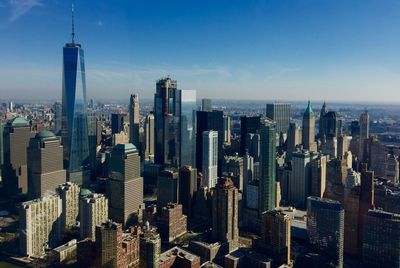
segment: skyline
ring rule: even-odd
[[[106,1],[98,1],[96,7],[81,1],[75,1],[75,22],[76,40],[85,50],[88,97],[98,99],[127,99],[130,93],[137,93],[144,99],[151,99],[155,91],[155,81],[169,74],[178,81],[178,89],[195,89],[199,98],[207,97],[221,99],[263,99],[289,101],[310,100],[378,102],[391,102],[400,98],[399,55],[395,49],[400,40],[399,27],[393,27],[400,22],[400,3],[395,1],[362,1],[338,1],[327,3],[311,0],[303,0],[296,3],[289,1],[234,1],[234,5],[227,5],[228,1],[203,1],[201,6],[189,3],[153,1],[144,3],[136,1],[120,1],[111,4]],[[0,99],[45,99],[50,95],[61,100],[62,46],[71,39],[70,1],[21,0],[0,2],[0,31],[3,47],[0,53],[3,63],[0,69]]]

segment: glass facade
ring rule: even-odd
[[[196,103],[196,90],[182,90],[181,93],[181,166],[186,165],[195,166],[195,148],[196,144],[195,135],[195,129]]]
[[[64,151],[65,167],[67,170],[71,181],[76,183],[82,185],[85,179],[85,174],[89,167],[89,154],[88,131],[87,111],[86,90],[85,68],[84,61],[84,52],[79,44],[69,43],[63,49],[63,78],[62,101],[62,132]],[[72,173],[81,174],[76,176]]]

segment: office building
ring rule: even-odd
[[[229,145],[231,144],[231,120],[230,116],[226,115],[225,114],[223,118],[224,120],[224,126],[223,124],[224,132],[224,144]]]
[[[324,195],[326,186],[327,158],[325,155],[319,154],[318,156],[311,160],[311,191],[310,195],[322,198]]]
[[[155,128],[154,121],[154,115],[155,114],[151,113],[146,116],[144,126],[144,136],[145,144],[144,148],[145,152],[145,159],[152,159],[154,158],[155,148],[154,149],[155,143],[155,132],[154,126]]]
[[[55,136],[51,131],[45,130],[39,133],[33,138],[30,141],[27,153],[28,155],[28,161],[27,165],[28,169],[28,195],[30,199],[35,199],[40,198],[48,194],[54,194],[58,186],[66,182],[66,172],[63,168],[63,148],[60,142],[60,138]]]
[[[7,122],[4,128],[3,136],[4,156],[4,160],[2,170],[3,186],[9,196],[14,196],[20,194],[26,195],[28,191],[27,156],[27,149],[31,136],[30,126],[28,121],[21,117],[15,117]]]
[[[328,111],[326,107],[326,103],[325,100],[321,108],[319,119],[319,130],[318,137],[321,139],[327,138],[325,137],[324,128],[324,117]]]
[[[170,203],[166,205],[168,206],[163,207],[159,210],[158,223],[157,225],[159,234],[160,234],[161,240],[167,242],[171,242],[177,238],[181,236],[187,232],[187,216],[182,214],[182,205],[175,203]]]
[[[249,134],[257,134],[259,131],[261,123],[261,117],[259,116],[250,117],[246,116],[242,116],[240,119],[241,122],[240,127],[240,134],[241,138],[240,149],[240,155],[244,155],[247,149],[249,150],[249,154],[256,159],[254,160],[258,162],[258,156],[254,155],[248,146],[247,146],[249,143],[248,139],[252,136],[249,136]]]
[[[189,217],[191,217],[193,211],[193,207],[195,198],[195,194],[197,191],[197,169],[190,166],[182,166],[179,171],[179,201],[182,205],[182,209],[183,213]]]
[[[210,112],[212,111],[212,100],[208,98],[203,98],[202,101],[201,111]]]
[[[4,123],[2,119],[0,119],[0,179],[1,179],[3,174],[2,171],[3,166],[4,162],[4,146],[3,139],[4,127]]]
[[[55,134],[59,135],[60,130],[61,132],[62,126],[62,104],[59,102],[55,102],[53,106],[54,116],[54,130]]]
[[[219,242],[226,247],[228,253],[235,250],[239,247],[239,239],[238,216],[238,206],[239,196],[237,188],[234,186],[233,181],[229,178],[220,178],[216,186],[211,190],[213,191],[212,196],[212,238],[213,242]]]
[[[246,193],[246,188],[249,182],[251,182],[254,178],[254,158],[249,155],[247,151],[243,157],[243,192]]]
[[[148,225],[143,228],[143,232],[140,235],[140,257],[139,268],[159,268],[159,264],[161,251],[161,240],[160,236],[155,229]]]
[[[275,264],[279,265],[283,264],[287,264],[287,265],[291,263],[290,255],[291,225],[290,217],[281,211],[276,210],[272,210],[264,213],[262,217],[261,234],[261,238],[263,242],[267,245],[268,249],[272,254],[273,259]]]
[[[92,111],[89,111],[87,116],[88,120],[88,132],[89,154],[89,161],[91,173],[91,178],[94,179],[96,178],[97,154],[97,145],[100,143],[101,139],[101,126],[98,121],[96,114]]]
[[[20,224],[19,234],[20,238],[20,246],[21,254],[29,256],[39,257],[44,254],[46,249],[55,247],[61,239],[61,223],[60,218],[62,210],[62,206],[61,199],[56,195],[49,195],[40,199],[36,199],[22,203],[22,204],[19,210]]]
[[[243,178],[244,170],[243,166],[244,166],[243,162],[243,158],[237,155],[233,155],[235,156],[224,156],[224,158],[222,164],[222,170],[223,174],[229,175],[232,179],[236,188],[241,191],[243,190]]]
[[[328,199],[323,199],[316,197],[308,197],[307,202],[307,227],[310,243],[313,247],[324,255],[330,264],[336,267],[343,267],[344,230],[344,211],[340,203],[340,202]]]
[[[157,206],[160,208],[164,207],[168,205],[168,203],[179,203],[179,190],[178,186],[179,178],[179,173],[171,170],[162,170],[158,176],[157,181]]]
[[[203,186],[210,188],[214,187],[217,182],[218,176],[218,134],[220,134],[216,131],[204,131],[202,135],[202,154],[203,158],[202,160],[203,182]]]
[[[76,224],[78,220],[79,210],[79,199],[80,187],[76,184],[70,182],[66,182],[58,187],[56,191],[60,198],[62,202],[61,225],[63,229],[68,229],[72,227]]]
[[[218,141],[217,145],[218,159],[218,175],[221,175],[221,167],[223,157],[223,153],[222,148],[224,139],[223,120],[223,111],[215,111],[209,112],[197,111],[196,116],[196,136],[197,134],[196,143],[196,166],[199,172],[204,173],[203,166],[203,150],[204,146],[203,145],[203,133],[206,131],[214,131],[218,132]]]
[[[139,98],[137,94],[132,94],[130,95],[129,114],[129,122],[130,126],[129,131],[129,142],[133,144],[134,146],[140,150],[141,146],[140,147],[139,128],[139,116],[140,118],[139,109]]]
[[[67,175],[70,181],[79,185],[88,184],[90,178],[89,159],[88,125],[87,116],[86,81],[85,71],[84,52],[79,43],[75,43],[75,39],[73,15],[72,9],[72,38],[71,42],[66,44],[63,49],[63,71],[62,94],[62,142],[64,149],[64,167],[67,171]]]
[[[272,103],[266,105],[266,117],[272,120],[276,123],[276,130],[277,134],[283,133],[287,133],[288,131],[290,121],[291,117],[291,105],[287,103]]]
[[[260,155],[260,165],[261,171],[259,193],[259,216],[260,218],[263,212],[271,210],[275,208],[276,201],[276,197],[275,195],[276,191],[275,186],[276,188],[276,159],[275,161],[276,153],[276,129],[274,124],[266,121],[261,124],[260,129],[260,142],[261,146]]]
[[[123,114],[112,114],[111,117],[111,126],[112,134],[117,134],[123,131],[124,131],[124,119],[125,115]]]
[[[155,136],[155,163],[161,165],[165,168],[178,167],[180,163],[181,137],[181,126],[180,122],[181,116],[181,90],[177,90],[177,81],[168,77],[160,79],[156,82],[156,92],[154,98]]]
[[[109,219],[108,214],[108,200],[105,196],[101,194],[97,194],[93,193],[94,194],[89,194],[85,196],[81,197],[80,202],[79,216],[80,222],[80,235],[81,239],[88,238],[95,240],[95,227],[100,224],[108,220]]]
[[[315,151],[317,150],[315,140],[315,116],[311,106],[311,102],[309,101],[306,109],[303,115],[303,121],[302,140],[303,148],[310,151]]]
[[[320,128],[321,134],[320,136],[322,140],[331,138],[335,137],[336,138],[340,135],[342,134],[342,122],[340,117],[338,113],[334,111],[327,111],[324,115],[320,120]]]
[[[369,210],[365,217],[365,224],[363,232],[362,259],[363,267],[382,267],[386,268],[393,267],[400,267],[400,215],[379,210]]]
[[[299,126],[295,123],[290,123],[289,126],[287,136],[287,140],[286,161],[288,163],[291,161],[292,157],[292,153],[296,151],[297,146],[301,144],[301,130]]]
[[[360,146],[359,159],[361,159],[362,160],[366,158],[366,156],[364,156],[364,144],[365,140],[369,138],[369,124],[370,118],[367,110],[366,110],[361,114],[359,122],[360,128]]]
[[[113,149],[109,163],[109,179],[107,183],[107,196],[109,200],[109,214],[110,218],[126,227],[134,221],[134,215],[137,214],[140,206],[143,202],[143,179],[140,175],[140,159],[139,152],[133,144],[129,143],[127,144],[118,144]]]
[[[297,151],[292,154],[292,170],[290,178],[289,187],[289,203],[297,208],[305,209],[307,197],[310,196],[311,182],[311,160],[313,157],[309,151]]]
[[[195,126],[196,118],[196,90],[181,90],[181,137],[180,152],[181,158],[180,166],[186,165],[195,166],[195,162],[196,154],[195,156],[196,140]]]

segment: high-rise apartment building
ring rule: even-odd
[[[218,176],[218,131],[204,131],[202,135],[202,146],[203,144],[202,153],[203,158],[202,160],[203,182],[203,186],[210,188],[210,189],[214,187],[217,182]]]
[[[182,209],[183,213],[189,217],[192,215],[195,196],[195,194],[197,191],[197,169],[190,166],[182,166],[179,171],[179,201],[182,205]]]
[[[171,242],[177,238],[181,236],[187,232],[187,216],[182,214],[182,205],[175,203],[168,203],[167,206],[160,208],[158,218],[157,225],[162,241]]]
[[[365,217],[365,223],[363,233],[362,256],[363,267],[382,267],[386,268],[393,267],[400,267],[400,215],[379,210],[369,210]]]
[[[144,227],[143,231],[140,235],[140,259],[139,268],[159,268],[159,260],[161,252],[161,240],[160,236],[155,229],[148,225]]]
[[[259,190],[259,216],[260,218],[263,212],[271,210],[275,208],[276,198],[276,159],[276,128],[274,124],[265,120],[260,127],[260,142],[261,146],[260,153],[260,164],[261,172]]]
[[[163,166],[167,168],[170,167],[178,167],[180,163],[181,137],[181,126],[180,122],[181,116],[181,90],[177,90],[177,81],[168,77],[160,79],[156,83],[156,91],[154,99],[155,134],[155,163]]]
[[[58,186],[66,181],[66,172],[63,168],[63,148],[60,142],[60,138],[56,136],[51,131],[45,130],[39,133],[33,138],[30,141],[27,153],[28,155],[28,195],[30,199],[40,198],[48,194],[54,194]]]
[[[20,239],[20,250],[23,255],[38,257],[45,253],[45,248],[54,248],[61,239],[61,222],[60,218],[62,210],[62,206],[61,199],[56,195],[49,195],[40,199],[36,199],[22,203],[19,213],[20,219],[20,227],[19,231]]]
[[[3,186],[6,190],[6,193],[10,196],[14,196],[18,194],[27,194],[28,190],[27,158],[27,149],[31,135],[30,126],[28,121],[21,117],[16,117],[8,121],[4,127],[3,137],[4,155],[4,163],[2,169]]]
[[[317,250],[322,253],[329,263],[336,267],[343,267],[344,230],[344,211],[340,203],[340,202],[328,199],[323,199],[316,197],[308,197],[307,202],[307,227],[310,244]]]
[[[139,135],[139,115],[140,117],[139,110],[139,98],[137,94],[132,94],[130,95],[129,114],[129,122],[130,126],[129,131],[129,142],[133,144],[136,148],[140,149],[141,148],[140,144]]]
[[[276,131],[278,134],[283,133],[287,133],[288,130],[291,117],[291,105],[288,103],[271,103],[266,105],[266,117],[272,120],[276,123]]]
[[[127,267],[126,259],[124,255],[124,251],[122,247],[122,225],[108,220],[100,224],[95,227],[95,246],[96,258],[95,262],[97,267],[109,267],[122,268]]]
[[[100,194],[94,194],[90,194],[81,198],[80,203],[79,215],[80,223],[80,235],[81,239],[88,238],[95,240],[95,227],[105,221],[109,219],[108,214],[108,199],[104,195]]]
[[[274,262],[278,264],[290,264],[291,260],[290,258],[291,222],[289,216],[278,210],[270,210],[272,211],[265,212],[262,217],[261,234],[261,238],[263,241],[269,248],[273,255]]]
[[[57,188],[57,194],[59,195],[62,202],[61,224],[63,229],[70,228],[77,223],[78,219],[79,211],[79,199],[80,187],[76,184],[70,182],[66,182]]]
[[[238,216],[238,200],[239,198],[237,189],[230,178],[220,178],[216,186],[212,189],[213,193],[212,204],[212,240],[215,242],[220,242],[227,247],[228,252],[235,250],[239,247],[239,239]]]
[[[71,42],[66,44],[63,49],[63,71],[62,94],[62,143],[64,147],[64,167],[67,171],[67,175],[70,181],[80,185],[87,184],[90,178],[89,161],[89,149],[88,132],[87,109],[86,86],[84,51],[79,43],[75,43],[74,23],[72,20],[72,38]]]
[[[306,109],[303,115],[303,123],[302,140],[303,148],[310,151],[316,151],[317,147],[315,141],[315,116],[311,106],[311,102],[309,101]]]
[[[112,220],[122,224],[124,226],[129,226],[129,224],[133,222],[135,212],[137,214],[140,206],[143,202],[143,179],[140,175],[140,159],[139,152],[133,144],[130,143],[126,144],[119,144],[114,147],[109,162],[109,180],[107,184],[107,195],[109,202],[109,215]]]

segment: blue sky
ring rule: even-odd
[[[88,96],[97,99],[128,99],[130,92],[138,92],[142,98],[153,98],[156,79],[168,75],[178,80],[178,86],[182,89],[196,89],[199,97],[243,99],[302,100],[383,101],[400,102],[400,0],[200,0],[156,0],[111,0],[75,0],[76,38],[85,49]],[[70,0],[0,0],[0,98],[31,99],[61,98],[62,46],[70,40]]]

